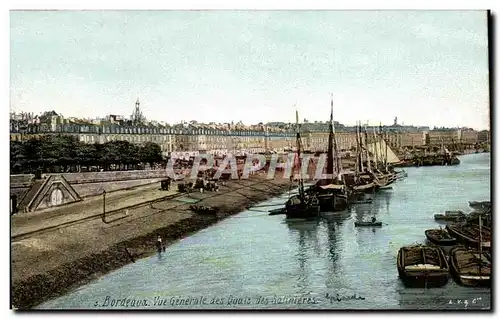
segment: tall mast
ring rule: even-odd
[[[364,151],[364,143],[362,134],[362,130],[361,121],[359,121],[358,124],[358,128],[360,144],[360,150],[361,168],[362,172],[364,172]]]
[[[377,136],[375,127],[373,127],[374,145],[373,149],[374,151],[374,164],[377,169],[378,169],[378,152],[377,147],[378,149]]]
[[[385,147],[385,171],[388,172],[388,146],[387,142],[388,138],[388,133],[386,129],[385,132],[385,137],[384,141]]]
[[[367,125],[365,125],[364,129],[365,147],[365,152],[367,160],[367,166],[370,173],[372,171],[371,166],[371,161],[369,152],[368,147],[368,140]]]
[[[334,166],[334,139],[333,118],[333,100],[332,98],[331,109],[331,113],[329,127],[328,149],[327,154],[327,176],[331,176],[332,177],[327,179],[329,180],[333,180]]]
[[[299,186],[299,195],[301,199],[304,199],[304,188],[301,171],[302,170],[301,165],[301,157],[300,159],[301,151],[301,143],[300,128],[298,110],[296,110],[296,125],[297,129],[296,136],[297,154],[299,173],[299,180],[298,178]]]
[[[331,95],[331,124],[333,136],[333,147],[335,162],[336,168],[335,173],[336,171],[336,176],[338,176],[341,170],[341,167],[340,158],[338,155],[338,151],[336,139],[334,123],[333,118],[333,92]]]
[[[362,172],[363,168],[362,164],[361,151],[361,144],[359,130],[358,121],[356,121],[356,141],[357,145],[356,149],[357,153],[357,165],[356,169],[357,173],[358,173]]]
[[[378,144],[378,149],[380,152],[381,162],[381,166],[385,166],[385,164],[382,147],[383,134],[382,125],[380,121],[379,125]]]
[[[480,214],[479,216],[479,234],[480,232],[479,239],[479,248],[480,252],[479,261],[480,259],[479,266],[479,274],[481,277],[481,270],[483,254],[482,251],[482,219]]]

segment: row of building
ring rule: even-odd
[[[296,131],[294,125],[287,123],[271,123],[246,126],[241,123],[198,123],[194,121],[173,125],[156,122],[145,122],[139,110],[139,102],[130,121],[111,114],[106,119],[84,120],[72,118],[65,118],[53,112],[47,112],[39,117],[32,114],[11,114],[10,127],[10,141],[21,141],[49,134],[73,135],[80,141],[86,143],[103,143],[120,140],[138,144],[149,142],[157,143],[165,154],[176,152],[226,153],[239,151],[252,153],[271,152],[282,152],[296,147],[295,135]],[[465,128],[451,128],[431,129],[424,127],[418,128],[398,125],[396,118],[392,126],[366,127],[368,141],[372,140],[377,132],[383,131],[382,135],[389,145],[395,148],[450,145],[473,145],[479,143],[489,143],[489,131],[477,131]],[[313,152],[326,151],[328,143],[328,122],[301,123],[302,142],[305,149]],[[348,150],[356,147],[356,127],[349,127],[335,122],[335,128],[337,145],[339,150]]]

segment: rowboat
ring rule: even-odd
[[[479,251],[470,250],[462,246],[458,246],[450,251],[450,270],[453,277],[457,283],[467,286],[491,286],[491,260],[488,260],[489,257]]]
[[[439,245],[447,246],[451,245],[455,245],[457,241],[456,238],[451,237],[448,232],[444,229],[429,229],[425,231],[425,234],[428,240],[433,243]]]
[[[466,217],[466,214],[461,211],[446,211],[445,214],[435,214],[434,217],[435,220],[452,221],[456,221],[467,218]]]
[[[355,224],[355,227],[380,227],[382,226],[382,222],[377,222],[365,221],[361,221],[359,222],[357,221],[353,224]]]
[[[480,244],[482,249],[491,249],[491,229],[484,227],[480,230],[478,225],[472,224],[465,225],[457,224],[447,224],[446,229],[451,236],[456,238],[458,242],[470,247],[479,248]]]
[[[437,287],[444,286],[447,282],[449,277],[448,273],[449,267],[445,256],[441,248],[421,245],[401,247],[397,257],[397,266],[400,279],[401,279],[406,287]]]
[[[281,208],[269,210],[269,214],[270,216],[275,215],[285,214],[286,212],[286,208],[282,207],[284,208]]]
[[[491,202],[489,201],[469,201],[469,206],[472,208],[480,209],[481,208],[490,208],[491,206]]]

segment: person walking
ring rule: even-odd
[[[160,235],[158,235],[156,244],[157,248],[157,251],[160,253],[163,249],[164,251],[163,246],[162,239]]]

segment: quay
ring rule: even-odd
[[[18,309],[29,309],[44,301],[53,298],[108,272],[121,267],[139,258],[155,254],[155,241],[158,235],[162,237],[167,245],[243,210],[246,206],[286,192],[289,188],[289,181],[284,179],[267,180],[265,175],[253,175],[247,180],[229,180],[217,193],[211,192],[184,194],[177,193],[175,185],[170,192],[160,191],[160,183],[112,193],[107,199],[107,205],[110,211],[108,224],[101,219],[102,205],[100,198],[74,203],[47,211],[22,214],[12,216],[11,248],[12,252],[12,304]],[[214,218],[194,214],[188,208],[194,203],[217,208],[220,213]]]

